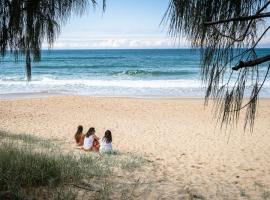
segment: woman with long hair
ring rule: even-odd
[[[83,145],[85,135],[83,133],[83,127],[84,126],[80,125],[77,127],[77,131],[74,136],[77,147],[78,145],[79,147]]]
[[[112,142],[112,135],[110,130],[106,130],[103,138],[102,138],[100,150],[101,153],[113,153]]]
[[[84,139],[83,148],[86,151],[93,151],[98,152],[99,150],[100,145],[99,144],[99,140],[98,142],[99,138],[95,135],[95,128],[91,127],[86,134]]]

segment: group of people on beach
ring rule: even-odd
[[[79,125],[77,129],[77,131],[74,136],[77,147],[77,148],[81,149],[85,151],[90,151],[104,153],[113,153],[112,142],[112,134],[110,130],[106,130],[104,136],[101,140],[101,142],[99,142],[100,138],[95,135],[96,132],[94,127],[89,128],[85,135],[83,132],[83,126],[81,125]]]

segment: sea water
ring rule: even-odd
[[[43,93],[52,94],[102,96],[152,97],[202,97],[205,93],[205,85],[201,82],[200,71],[200,54],[199,50],[183,49],[125,49],[121,50],[42,50],[42,60],[32,64],[32,82],[26,82],[24,67],[25,63],[22,57],[16,63],[13,56],[8,54],[5,58],[0,61],[0,93],[2,97],[11,94],[24,94]],[[267,80],[260,95],[266,97],[270,96],[270,81]],[[263,76],[267,69],[269,63],[265,63],[260,68],[260,75]],[[258,55],[264,55],[270,52],[270,49],[257,49]]]

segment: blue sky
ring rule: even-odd
[[[178,47],[183,48],[189,47],[188,42],[183,39],[176,43],[173,39],[168,36],[167,32],[168,28],[163,25],[159,25],[167,8],[170,0],[107,0],[107,7],[105,13],[102,12],[102,0],[98,0],[99,3],[95,9],[91,8],[87,13],[80,17],[78,16],[73,16],[69,21],[62,29],[61,33],[54,46],[55,49],[92,49],[115,48],[174,48]],[[264,46],[270,46],[270,40],[268,36],[264,42]],[[46,49],[46,44],[44,46]]]

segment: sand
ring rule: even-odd
[[[113,136],[113,147],[122,153],[130,152],[141,155],[151,161],[152,167],[145,166],[135,176],[149,186],[147,192],[142,193],[141,199],[184,199],[189,197],[209,199],[270,199],[270,99],[260,99],[258,112],[253,133],[244,132],[242,128],[243,124],[239,123],[239,127],[229,131],[222,131],[218,128],[215,129],[215,121],[210,107],[204,108],[203,99],[147,99],[125,98],[102,98],[69,96],[67,97],[53,97],[26,99],[17,99],[0,100],[0,130],[9,131],[15,133],[28,133],[47,138],[54,138],[62,141],[63,150],[73,150],[73,137],[76,127],[80,124],[87,128],[94,126],[98,136],[102,137],[106,129],[111,129]]]

